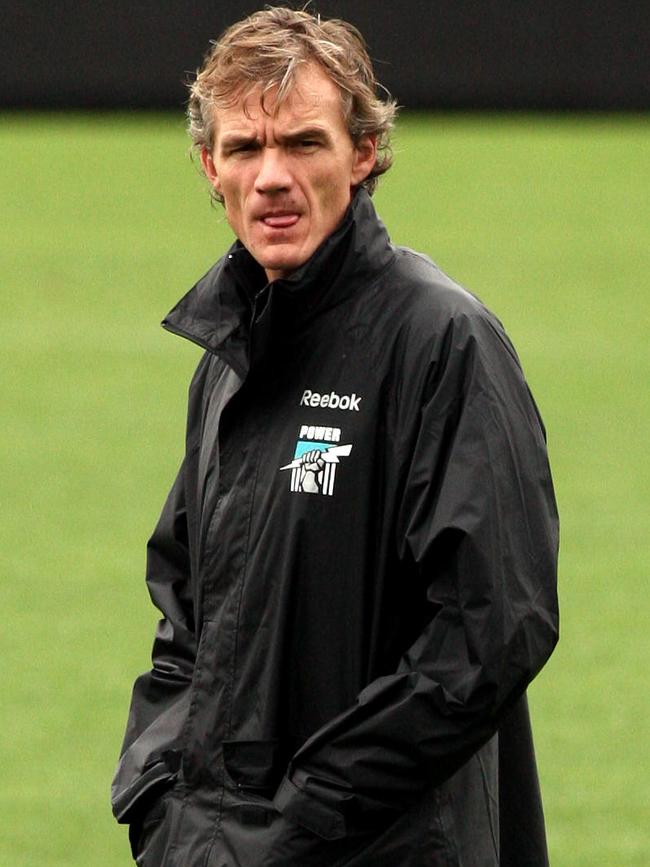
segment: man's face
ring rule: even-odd
[[[351,200],[352,191],[372,170],[376,157],[375,137],[367,136],[355,147],[345,126],[339,90],[318,64],[306,64],[298,71],[294,87],[275,113],[273,91],[266,96],[266,114],[261,108],[261,89],[253,90],[241,103],[229,108],[215,109],[215,140],[212,154],[204,150],[201,157],[206,175],[217,192],[223,196],[226,216],[233,231],[266,272],[269,281],[285,276],[303,264],[339,224]]]

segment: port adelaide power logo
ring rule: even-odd
[[[300,430],[294,453],[294,460],[279,469],[290,471],[290,488],[292,492],[318,494],[329,496],[333,495],[337,469],[341,458],[347,458],[352,450],[352,444],[341,444],[341,428],[303,425]]]
[[[349,457],[352,450],[352,444],[342,442],[341,428],[305,424],[301,426],[292,461],[284,466],[280,467],[280,471],[290,471],[290,488],[292,492],[318,494],[329,496],[333,495],[337,471],[341,459]],[[300,406],[354,412],[359,412],[362,398],[354,393],[350,395],[340,395],[333,391],[323,394],[310,390],[305,390],[300,400]]]

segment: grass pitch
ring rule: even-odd
[[[193,346],[160,331],[158,320],[223,251],[232,238],[220,212],[210,209],[206,188],[187,159],[182,117],[175,115],[3,115],[0,130],[3,229],[0,246],[2,400],[4,412],[0,606],[3,613],[0,791],[0,863],[20,867],[116,867],[131,864],[124,829],[113,825],[108,804],[109,786],[120,744],[132,680],[146,666],[156,618],[143,585],[144,548],[182,453],[186,386],[199,354]],[[383,181],[375,199],[395,241],[426,251],[451,275],[479,295],[503,320],[516,345],[547,426],[563,526],[561,570],[562,639],[554,658],[530,690],[553,867],[646,867],[650,862],[649,714],[650,608],[648,604],[650,381],[648,274],[650,270],[650,139],[647,117],[419,116],[404,116],[397,131],[395,167]]]

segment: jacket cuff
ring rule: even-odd
[[[273,803],[275,808],[286,818],[326,840],[333,840],[340,839],[346,836],[346,830],[344,817],[334,809],[309,795],[304,791],[295,786],[289,778],[285,777],[281,783],[275,795]]]

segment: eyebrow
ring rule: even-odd
[[[223,152],[234,150],[240,147],[254,144],[258,141],[256,135],[237,134],[233,134],[224,136],[220,143],[220,150]]]
[[[293,144],[302,140],[315,138],[329,142],[331,138],[326,128],[318,126],[309,126],[291,131],[277,137],[278,141],[283,144]],[[220,151],[227,152],[243,147],[254,145],[259,141],[256,135],[252,134],[242,134],[235,133],[231,134],[226,134],[220,143]]]
[[[280,141],[292,143],[306,139],[310,139],[314,138],[319,139],[323,139],[329,141],[330,137],[328,132],[325,128],[318,126],[308,126],[310,127],[299,128],[294,131],[291,131],[279,137]]]

